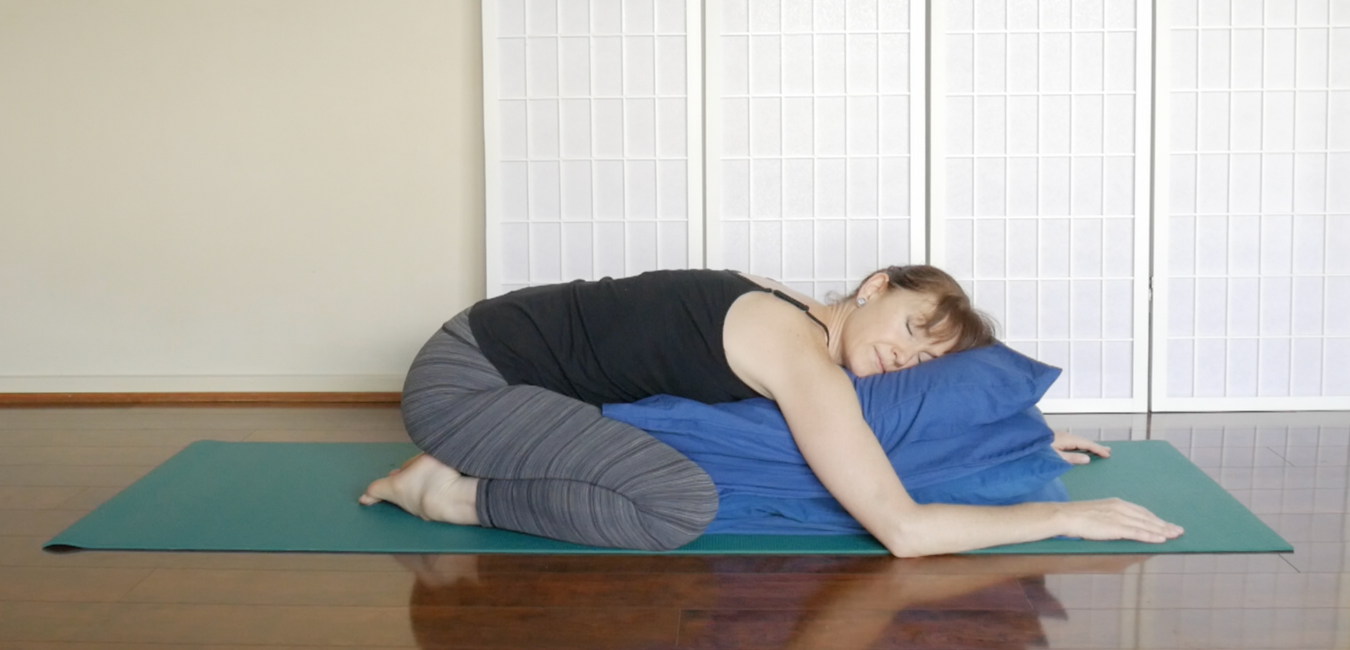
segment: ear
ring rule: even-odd
[[[889,279],[885,272],[879,272],[874,274],[865,280],[858,290],[857,295],[868,300],[872,300],[881,295],[889,288]]]

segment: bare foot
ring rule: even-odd
[[[358,501],[363,505],[372,505],[381,501],[388,501],[425,520],[464,525],[478,525],[476,506],[477,479],[465,476],[428,455],[419,454],[385,477],[372,482]]]

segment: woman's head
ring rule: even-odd
[[[845,366],[860,377],[905,368],[943,354],[962,351],[991,344],[995,339],[992,320],[974,308],[960,285],[949,275],[936,267],[925,265],[890,266],[871,274],[848,298],[844,306],[852,310],[841,336],[842,355]]]

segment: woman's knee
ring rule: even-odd
[[[644,538],[651,544],[646,550],[671,550],[688,544],[701,535],[716,516],[718,500],[716,488],[708,474],[692,462],[686,460],[687,466],[676,471],[664,473],[661,477],[635,491],[630,498],[642,524]]]

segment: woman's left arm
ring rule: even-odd
[[[1098,443],[1069,433],[1055,431],[1052,446],[1065,461],[1074,464],[1088,464],[1091,459],[1089,454],[1093,454],[1103,458],[1110,458],[1110,448]]]

